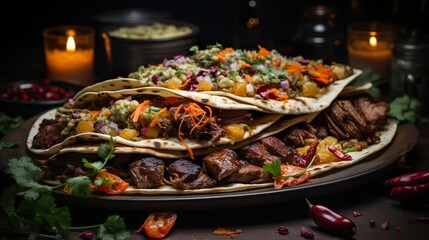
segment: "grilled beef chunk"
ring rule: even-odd
[[[289,156],[289,152],[287,147],[284,142],[277,138],[272,136],[271,136],[269,137],[264,138],[260,141],[265,148],[266,150],[267,148],[268,152],[276,156],[279,156],[282,162],[286,163]]]
[[[238,160],[240,167],[237,172],[235,172],[230,175],[226,178],[225,178],[224,182],[229,183],[250,183],[254,184],[257,183],[261,183],[272,182],[272,176],[270,173],[262,171],[262,168],[258,166],[251,164],[248,162],[244,160]]]
[[[310,138],[316,139],[317,138],[315,134],[317,133],[317,131],[314,127],[307,123],[303,123],[298,125],[291,128],[284,136],[283,141],[288,145],[292,145],[296,147],[300,147],[305,145],[305,139]]]
[[[390,109],[389,103],[374,100],[371,96],[364,96],[354,99],[353,104],[359,113],[370,126],[376,129],[381,128],[379,127],[387,123],[388,116],[387,118],[387,113]]]
[[[333,136],[340,140],[355,139],[366,141],[371,144],[379,141],[379,137],[375,135],[375,129],[371,127],[367,124],[365,120],[359,113],[353,105],[350,100],[336,100],[325,110],[323,115],[325,116],[328,124],[328,129],[332,136]]]
[[[269,163],[275,160],[280,160],[280,156],[275,156],[269,153],[267,149],[265,148],[261,142],[256,142],[245,146],[240,149],[240,152],[244,159],[248,161],[252,164],[261,167],[263,167],[265,163]]]
[[[144,157],[128,165],[131,174],[131,178],[133,182],[137,188],[156,188],[165,185],[163,179],[165,167],[164,161],[160,159],[153,157]]]
[[[238,154],[232,150],[228,149],[223,149],[218,151],[213,152],[205,156],[202,161],[203,166],[204,170],[218,181],[220,181],[225,178],[229,176],[233,173],[239,171],[240,165],[238,158]]]
[[[238,159],[238,155],[235,151],[228,149],[223,149],[218,151],[211,153],[207,155],[203,158],[203,167],[206,172],[213,177],[218,181],[224,183],[259,183],[268,182],[272,181],[271,175],[262,171],[262,168],[251,164],[247,161]]]
[[[49,148],[59,142],[63,140],[64,140],[64,138],[61,134],[62,131],[66,126],[68,122],[66,120],[62,119],[45,119],[41,122],[38,133],[34,136],[33,141],[33,148],[38,149],[44,149]]]
[[[170,182],[173,187],[177,189],[192,189],[211,188],[215,186],[217,182],[209,176],[204,172],[202,167],[186,159],[179,159],[168,165],[167,169],[169,177]]]

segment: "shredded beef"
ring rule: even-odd
[[[37,134],[35,135],[33,139],[33,143],[32,147],[36,149],[44,149],[49,148],[57,143],[58,143],[64,140],[64,138],[61,134],[62,130],[66,127],[67,123],[67,121],[62,119],[44,119],[41,123]]]

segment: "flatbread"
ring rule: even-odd
[[[310,123],[319,113],[311,113],[313,114],[301,115],[296,117],[284,116],[280,119],[259,133],[251,137],[244,140],[228,146],[229,149],[237,149],[266,137],[273,135],[299,123],[305,122]],[[143,154],[161,158],[171,159],[182,158],[189,158],[190,156],[188,151],[179,150],[173,151],[166,149],[161,149],[142,147],[138,147],[126,145],[120,143],[115,146],[114,154]],[[95,141],[91,142],[87,142],[71,144],[59,150],[56,156],[67,153],[77,153],[94,154],[98,152],[100,141]],[[198,148],[193,150],[194,156],[200,156],[225,148],[225,145],[216,145],[218,146]]]
[[[220,104],[224,103],[230,107],[251,109],[278,114],[287,114],[296,115],[317,112],[321,111],[329,106],[332,102],[341,92],[349,84],[358,76],[362,73],[362,70],[354,69],[352,75],[344,79],[335,81],[327,87],[327,92],[318,98],[304,97],[298,97],[290,99],[286,101],[269,100],[260,99],[252,97],[241,97],[234,94],[222,91],[215,91],[193,92],[182,90],[175,90],[159,87],[142,87],[140,80],[129,78],[119,78],[107,80],[87,87],[78,92],[74,97],[77,101],[86,101],[85,93],[90,93],[94,94],[105,91],[111,92],[124,90],[122,93],[129,91],[123,89],[137,89],[140,91],[154,91],[160,89],[166,89],[166,91],[172,94],[189,97],[197,101],[201,101],[201,99],[209,99],[209,102],[216,104]],[[234,99],[237,104],[236,106],[232,105]]]
[[[27,147],[29,151],[35,154],[50,155],[57,153],[62,149],[70,145],[82,142],[88,143],[89,142],[96,142],[101,140],[110,141],[111,135],[93,132],[81,133],[68,137],[63,141],[52,146],[52,147],[45,149],[39,149],[33,148],[33,142],[34,136],[38,133],[41,123],[46,119],[55,119],[55,116],[58,109],[56,108],[42,114],[35,122],[30,130],[27,140]],[[276,114],[263,114],[255,118],[255,120],[250,127],[250,131],[246,131],[243,139],[238,141],[232,141],[232,139],[225,137],[221,137],[220,140],[215,143],[208,141],[198,141],[186,138],[184,140],[190,149],[197,149],[217,146],[220,145],[232,145],[249,138],[261,132],[280,119],[284,115]],[[144,148],[168,150],[179,151],[186,151],[187,149],[181,141],[177,137],[147,139],[143,139],[139,141],[133,141],[125,139],[119,136],[113,136],[113,138],[117,143],[136,148]]]
[[[349,167],[367,159],[372,155],[373,155],[387,147],[393,139],[397,130],[397,123],[394,121],[390,121],[376,134],[381,138],[379,143],[370,145],[361,151],[348,153],[353,159],[348,161],[344,161],[325,163],[315,165],[309,168],[309,172],[312,177],[320,175],[323,173],[329,174],[330,171],[336,169]],[[233,183],[211,188],[207,188],[192,190],[184,190],[176,189],[168,185],[153,189],[138,189],[132,186],[131,186],[122,194],[151,195],[183,195],[198,194],[221,193],[234,192],[272,187],[273,187],[274,183],[270,182],[271,183],[253,184]],[[46,181],[47,184],[59,184],[55,181]]]
[[[269,112],[265,110],[253,105],[244,103],[227,97],[221,96],[211,95],[206,93],[198,92],[193,92],[173,90],[167,88],[157,87],[137,87],[132,89],[106,90],[95,92],[86,92],[79,96],[74,98],[73,108],[80,108],[91,102],[96,101],[100,99],[110,98],[119,99],[124,98],[131,95],[157,95],[163,97],[172,97],[185,98],[190,99],[196,102],[206,105],[219,109],[230,110],[248,110],[264,112]]]

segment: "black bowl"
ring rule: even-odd
[[[129,73],[137,71],[140,66],[156,65],[161,63],[164,59],[172,58],[178,55],[189,55],[191,47],[196,44],[199,32],[199,27],[189,22],[173,20],[160,20],[158,21],[148,21],[140,24],[152,25],[155,22],[181,27],[186,26],[190,28],[192,32],[186,35],[160,39],[138,39],[118,37],[110,34],[110,32],[121,27],[129,26],[127,27],[136,26],[137,25],[119,25],[111,26],[110,31],[106,32],[105,46],[106,45],[108,59],[110,59],[110,77],[127,77]]]
[[[0,111],[10,116],[23,116],[25,119],[33,116],[61,106],[65,103],[78,91],[83,87],[58,81],[36,80],[23,80],[21,81],[15,81],[11,83],[0,84]],[[32,86],[47,86],[52,87],[52,92],[62,97],[50,99],[47,100],[40,98],[38,93],[34,92]],[[5,90],[10,90],[15,87],[19,88],[31,98],[27,100],[24,100],[20,97],[16,97],[12,98],[11,95],[5,94]],[[61,94],[63,90],[68,94]]]

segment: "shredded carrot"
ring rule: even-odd
[[[251,66],[251,65],[244,61],[241,60],[237,63],[239,63],[239,67],[242,68],[250,68]]]
[[[232,231],[233,230],[228,230],[224,228],[219,228],[215,230],[214,229],[213,234],[218,235],[224,236],[228,236],[232,238],[236,236],[237,235],[242,233],[242,230],[240,229],[236,229]]]
[[[226,48],[222,50],[218,55],[218,57],[221,62],[225,62],[226,60],[226,53],[232,52],[235,50],[232,48]]]
[[[133,122],[137,122],[141,114],[144,110],[145,109],[149,106],[149,100],[146,100],[144,101],[137,106],[137,107],[131,115],[130,117],[131,117]]]
[[[274,94],[276,97],[284,101],[287,101],[288,100],[288,96],[286,94],[282,94],[279,90],[275,88],[270,88],[272,89],[268,89],[267,92],[270,93]]]
[[[159,116],[155,116],[152,120],[149,126],[150,128],[154,128],[156,125],[161,126],[159,125],[163,126],[159,123],[158,119],[159,121]]]
[[[104,111],[104,115],[106,116],[110,116],[111,114],[111,112],[109,111]]]
[[[191,80],[189,77],[188,80],[187,78],[183,84],[178,86],[177,89],[183,89],[181,88],[186,87]]]
[[[159,112],[159,115],[162,115],[168,112],[167,108],[166,107],[162,108]]]
[[[244,74],[244,76],[248,84],[252,84],[253,82],[253,77],[247,74]]]
[[[185,147],[189,153],[192,160],[193,158],[194,160],[194,155],[192,150],[189,146],[185,141],[182,136],[183,134],[180,129],[181,129],[182,125],[184,121],[184,118],[182,118],[182,120],[179,125],[178,135],[179,139]]]
[[[289,75],[298,74],[298,75],[302,75],[302,74],[305,70],[305,66],[304,66],[297,62],[293,62],[287,61],[286,63],[285,61],[285,65],[286,71],[287,71]]]
[[[326,67],[321,64],[319,64],[314,67],[308,67],[308,72],[309,70],[310,77],[313,81],[326,85],[328,85],[334,81],[338,79],[337,78],[334,72],[332,67]]]
[[[89,114],[91,117],[91,119],[96,119],[96,118],[100,113],[100,111],[94,111],[86,110]]]
[[[207,111],[205,110],[199,105],[195,103],[190,103],[186,105],[184,104],[179,105],[174,114],[174,119],[177,120],[179,114],[183,109],[184,114],[179,125],[178,134],[179,139],[183,144],[190,154],[191,158],[194,159],[193,152],[186,143],[183,138],[183,133],[181,132],[182,126],[186,119],[190,120],[194,125],[190,131],[190,135],[196,129],[204,126],[210,122],[213,114],[211,108],[208,106],[204,106]]]
[[[261,47],[259,44],[258,46],[259,50],[257,54],[257,57],[261,59],[265,60],[266,56],[272,55],[271,54],[271,52],[267,50],[268,49]]]
[[[174,114],[174,120],[177,120],[178,116],[178,115],[184,106],[184,104],[180,104],[177,108]]]
[[[249,52],[247,55],[250,60],[254,60],[255,57],[254,57],[253,53]]]
[[[278,69],[279,67],[280,69],[281,61],[280,59],[276,59],[273,63],[272,66],[273,66]]]

